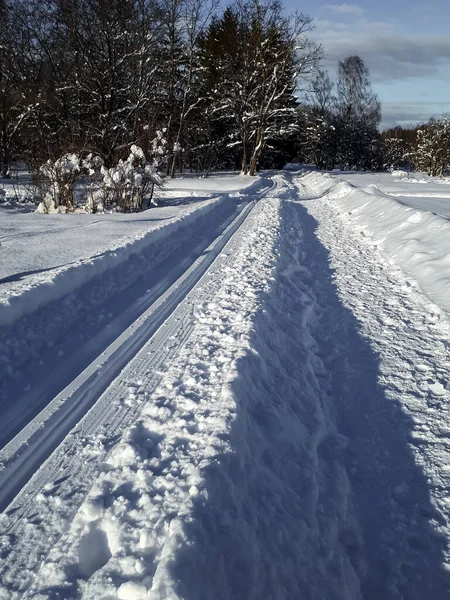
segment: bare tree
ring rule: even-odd
[[[305,104],[301,107],[300,116],[302,130],[300,136],[302,143],[303,152],[307,161],[312,162],[318,169],[333,168],[336,160],[337,145],[336,126],[336,118],[333,109],[336,100],[333,94],[334,86],[326,71],[320,70],[311,80],[309,88],[305,95]]]
[[[352,168],[366,169],[371,167],[371,149],[373,141],[379,137],[378,128],[381,117],[381,112],[379,100],[372,90],[369,72],[363,60],[358,56],[351,56],[339,63],[338,74],[337,96],[335,109],[340,143],[339,148],[339,158],[342,164]]]
[[[160,0],[163,57],[160,64],[160,77],[159,81],[162,100],[162,116],[165,121],[166,136],[168,140],[169,152],[167,164],[167,174],[174,178],[177,167],[182,169],[182,162],[181,158],[187,142],[185,135],[186,127],[194,112],[201,102],[201,98],[198,93],[200,85],[198,84],[199,70],[199,40],[207,27],[218,5],[218,0]]]

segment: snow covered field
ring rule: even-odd
[[[64,295],[94,276],[114,267],[134,254],[138,254],[156,241],[198,219],[199,215],[208,212],[217,203],[227,199],[227,192],[236,199],[252,181],[238,175],[208,179],[184,179],[176,180],[162,192],[161,207],[141,213],[127,214],[96,214],[40,215],[30,211],[30,205],[0,204],[0,250],[1,254],[0,271],[0,324],[4,324],[36,308],[36,303],[40,304]]]
[[[404,205],[429,211],[437,214],[446,218],[450,218],[450,178],[432,178],[425,174],[415,173],[396,172],[392,175],[388,173],[338,174],[338,178],[343,179],[358,188],[364,189],[369,186],[376,186],[381,192],[393,196]]]
[[[388,175],[279,173],[263,175],[244,189],[242,177],[182,182],[166,196],[169,206],[134,215],[94,216],[0,214],[7,238],[2,245],[0,378],[0,508],[0,598],[111,600],[214,599],[444,599],[450,596],[450,514],[449,317],[450,189],[446,183],[411,183]]]

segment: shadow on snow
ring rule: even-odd
[[[426,476],[415,462],[406,440],[414,425],[398,403],[388,399],[378,381],[380,360],[360,333],[358,321],[340,301],[329,264],[329,253],[315,235],[316,222],[301,204],[284,202],[281,207],[281,234],[278,240],[277,275],[254,320],[250,352],[237,363],[238,376],[231,385],[238,411],[229,433],[230,452],[219,454],[203,472],[207,494],[194,499],[193,519],[184,525],[187,542],[181,545],[170,569],[180,596],[186,600],[292,598],[338,599],[448,598],[450,574],[443,569],[444,540],[433,530],[431,521],[442,519],[431,505]],[[401,494],[403,484],[408,486],[409,494]]]

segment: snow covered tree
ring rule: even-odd
[[[370,169],[372,165],[373,154],[372,149],[376,147],[379,138],[378,127],[381,117],[380,104],[378,98],[372,91],[369,72],[362,59],[357,56],[351,56],[339,62],[338,73],[337,95],[335,104],[335,108],[338,143],[338,159],[342,166],[352,169]]]
[[[159,0],[161,22],[160,29],[160,42],[158,51],[160,59],[158,70],[158,110],[162,119],[161,126],[165,127],[167,142],[167,175],[174,176],[177,168],[182,170],[183,158],[191,148],[189,129],[200,101],[199,94],[199,38],[207,27],[217,5],[216,0]]]
[[[107,163],[112,164],[118,159],[124,146],[133,143],[148,121],[149,107],[155,94],[154,80],[158,23],[155,0],[14,0],[19,33],[23,38],[21,74],[23,94],[33,107],[32,117],[27,119],[26,130],[27,143],[39,164],[43,158],[55,158],[69,151],[83,152],[88,149],[102,155]]]
[[[202,65],[209,83],[209,108],[217,120],[229,124],[229,145],[239,144],[241,151],[241,171],[254,176],[261,155],[268,141],[287,135],[296,125],[296,109],[295,87],[298,78],[308,73],[316,64],[322,51],[310,41],[306,34],[311,28],[311,18],[304,16],[284,17],[281,4],[277,0],[238,2],[228,8],[220,19],[213,22],[203,43]]]
[[[411,145],[406,141],[399,137],[388,137],[384,136],[382,140],[383,170],[403,169],[410,170],[414,167],[411,160],[413,151]]]
[[[35,108],[33,100],[28,92],[28,82],[32,80],[33,70],[28,59],[27,48],[27,41],[26,31],[19,16],[22,9],[21,3],[16,0],[0,0],[0,168],[2,177],[8,177],[11,163],[21,146],[21,137],[26,123],[30,118]]]
[[[311,82],[310,88],[305,97],[305,103],[300,110],[301,129],[300,136],[303,154],[308,163],[312,163],[319,169],[331,169],[335,166],[337,147],[335,115],[333,111],[333,105],[335,101],[333,94],[334,85],[325,71],[319,71]]]
[[[70,47],[67,56],[70,63],[66,69],[67,79],[64,89],[59,89],[60,93],[65,95],[70,106],[71,135],[76,137],[80,145],[100,153],[107,165],[114,164],[125,145],[133,143],[144,124],[152,97],[155,69],[155,32],[157,25],[155,21],[156,8],[152,2],[133,0],[79,0],[75,3],[70,1],[68,11],[66,0],[59,0],[61,12],[60,22],[64,24]],[[74,15],[74,3],[78,6],[79,14]]]
[[[0,0],[0,15],[3,26],[0,34],[0,166],[5,176],[13,155],[27,162],[38,176],[43,175],[39,167],[49,159],[54,162],[67,155],[100,155],[107,169],[116,165],[126,148],[136,144],[149,156],[156,133],[164,131],[164,166],[168,176],[187,166],[208,170],[214,165],[235,166],[239,161],[243,172],[255,173],[263,153],[267,149],[265,164],[280,164],[288,154],[293,133],[297,126],[296,86],[299,79],[313,69],[322,51],[307,39],[312,21],[306,16],[286,17],[278,0],[238,0],[220,16],[212,19],[218,0],[33,0]]]
[[[425,171],[431,176],[442,176],[445,170],[450,164],[450,115],[445,115],[438,118],[433,118],[424,126],[417,131],[417,148],[414,156],[417,169]]]

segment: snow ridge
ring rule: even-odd
[[[338,177],[314,172],[309,172],[302,177],[302,183],[307,189],[310,196],[325,196],[333,202],[334,210],[346,220],[352,223],[362,235],[369,238],[375,246],[380,246],[384,252],[400,265],[404,271],[414,277],[423,292],[430,296],[432,300],[450,312],[450,220],[431,211],[408,207],[394,197],[386,194],[373,185],[360,189],[345,181],[341,181]]]
[[[63,297],[93,278],[116,267],[134,255],[138,254],[159,241],[182,228],[190,225],[201,216],[216,208],[218,204],[227,200],[229,196],[223,195],[217,198],[207,200],[194,207],[186,207],[179,216],[167,224],[163,223],[153,228],[150,232],[141,234],[131,241],[127,240],[118,241],[117,246],[87,260],[79,260],[72,264],[52,269],[49,277],[36,279],[30,278],[20,281],[4,290],[0,297],[0,326],[10,325],[16,320],[44,305]]]

